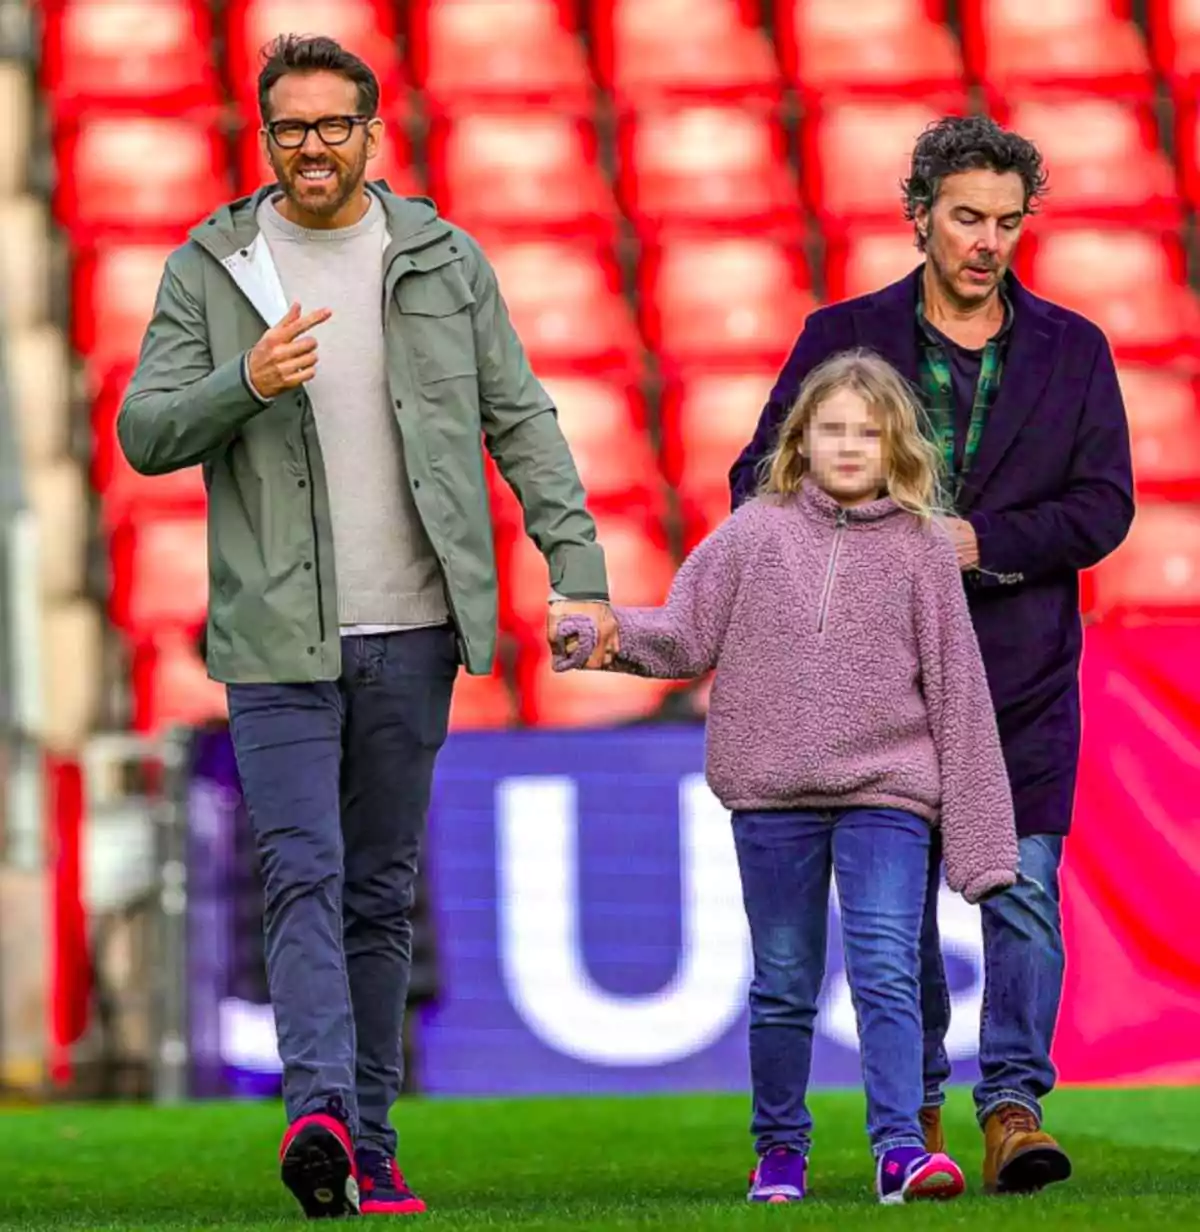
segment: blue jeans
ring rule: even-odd
[[[230,726],[245,801],[255,836],[263,880],[266,967],[283,1069],[283,1095],[289,1123],[340,1100],[358,1141],[394,1154],[397,1140],[388,1116],[401,1088],[403,1018],[411,966],[412,928],[418,857],[430,795],[435,756],[446,738],[452,689],[458,664],[453,632],[444,627],[342,639],[343,673],[339,681],[301,684],[236,684],[228,686]]]
[[[1041,1120],[1041,1099],[1053,1089],[1057,1077],[1050,1053],[1060,1005],[1064,968],[1059,879],[1063,840],[1060,836],[1032,836],[1019,839],[1020,873],[1018,884],[980,905],[985,967],[979,1055],[981,1078],[973,1093],[981,1125],[1002,1103],[1020,1104]],[[922,1014],[925,1044],[925,1104],[942,1105],[951,1067],[944,1043],[950,1020],[951,1006],[935,911],[941,866],[939,845],[935,843],[931,856],[921,947]]]
[[[840,812],[734,812],[733,829],[754,955],[754,975],[750,990],[750,1059],[753,1090],[752,1132],[760,1155],[779,1145],[807,1153],[813,1124],[806,1103],[818,996],[824,975],[831,871],[837,880],[848,979],[858,1020],[871,1146],[877,1155],[892,1147],[923,1143],[918,1117],[922,1099],[922,1042],[918,978],[920,932],[927,878],[930,826],[910,813],[886,809],[854,809]]]

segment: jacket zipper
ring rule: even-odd
[[[818,633],[822,634],[825,630],[828,612],[841,544],[842,536],[848,521],[846,513],[843,509],[837,515],[836,526],[825,577],[818,617]]]
[[[303,447],[307,478],[310,521],[313,539],[313,567],[316,574],[316,579],[319,637],[323,648],[326,640],[326,626],[323,603],[320,561],[319,535],[315,507],[315,486],[310,452],[305,428],[306,424],[302,423],[301,439]],[[302,394],[305,421],[312,416],[311,407],[306,394]]]

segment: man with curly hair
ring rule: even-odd
[[[1133,518],[1134,502],[1128,427],[1111,351],[1100,329],[1082,316],[1032,295],[1009,270],[1025,221],[1047,188],[1042,159],[1034,144],[982,116],[943,118],[919,136],[904,189],[904,209],[925,260],[912,274],[878,292],[823,308],[809,316],[767,402],[752,440],[733,465],[730,476],[734,508],[756,492],[761,466],[806,374],[831,355],[865,345],[886,357],[914,384],[928,413],[928,431],[944,456],[946,524],[954,540],[997,713],[1017,814],[1021,856],[1020,883],[982,905],[985,981],[975,1105],[985,1136],[984,1187],[990,1192],[1032,1192],[1070,1176],[1070,1158],[1042,1126],[1041,1101],[1056,1082],[1051,1046],[1060,1002],[1064,965],[1058,874],[1075,792],[1081,730],[1079,572],[1098,564],[1124,540]],[[936,916],[941,854],[935,850],[931,866],[921,958],[926,1094],[922,1120],[931,1152],[944,1147],[940,1110],[951,1069],[944,1043],[951,1009]],[[798,1018],[813,1007],[790,1006]]]

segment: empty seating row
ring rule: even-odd
[[[938,0],[774,0],[772,40],[761,24],[765,7],[756,0],[594,0],[582,25],[574,0],[251,0],[231,0],[217,25],[205,0],[47,0],[43,81],[63,108],[107,100],[167,108],[216,101],[220,86],[206,50],[219,32],[223,40],[229,88],[242,107],[252,110],[258,49],[280,30],[325,31],[372,61],[380,75],[386,104],[397,103],[408,83],[422,90],[432,103],[503,98],[585,104],[598,83],[622,105],[667,96],[777,98],[785,79],[807,95],[885,91],[917,95],[960,86],[965,77],[985,84],[998,96],[1027,87],[1081,87],[1148,98],[1156,69],[1183,94],[1194,93],[1200,63],[1200,20],[1186,0],[1149,0],[1149,46],[1135,25],[1129,0],[964,0],[956,6],[962,30],[962,52],[945,23],[948,6]],[[587,34],[593,52],[590,66],[580,34]]]
[[[900,185],[914,139],[942,111],[960,109],[963,98],[934,103],[881,100],[822,105],[812,110],[800,128],[800,175],[791,170],[785,131],[777,114],[756,108],[699,104],[655,108],[626,118],[618,128],[615,196],[602,170],[593,123],[574,113],[511,109],[436,115],[428,139],[429,189],[446,215],[471,230],[502,230],[542,235],[588,233],[611,240],[624,209],[645,239],[667,226],[765,228],[799,235],[803,224],[803,201],[828,234],[853,225],[896,220]],[[77,239],[109,234],[178,234],[231,194],[231,170],[225,139],[211,121],[102,112],[60,122],[54,140],[60,175],[54,203],[58,219]],[[998,117],[1040,144],[1053,176],[1044,211],[1049,219],[1118,221],[1175,226],[1181,215],[1179,189],[1148,109],[1094,97],[1013,98]],[[370,173],[401,192],[423,192],[404,125],[394,122]],[[1200,138],[1195,107],[1182,109],[1177,131],[1183,193],[1200,204]],[[238,188],[248,193],[270,177],[255,131],[239,142]]]

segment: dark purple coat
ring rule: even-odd
[[[981,567],[995,576],[968,575],[969,602],[989,680],[1013,791],[1019,834],[1066,834],[1070,825],[1078,764],[1081,722],[1078,676],[1082,645],[1078,573],[1099,563],[1124,540],[1133,519],[1134,497],[1128,426],[1111,352],[1101,331],[1084,317],[1034,296],[1010,275],[1007,283],[1015,315],[1002,382],[962,496],[961,511],[978,533]],[[773,448],[779,427],[809,370],[830,356],[853,347],[866,347],[883,356],[915,385],[918,378],[916,300],[919,270],[875,294],[821,308],[809,317],[773,389],[753,438],[730,470],[734,507],[754,492],[758,464]]]

